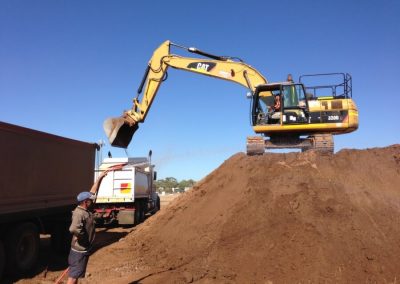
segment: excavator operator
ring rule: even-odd
[[[280,100],[280,96],[279,94],[275,96],[274,100],[274,104],[273,108],[274,112],[280,112],[281,104]]]
[[[274,102],[273,106],[271,106],[269,111],[270,113],[270,118],[273,120],[279,120],[281,115],[281,96],[280,94],[276,94],[274,97]]]

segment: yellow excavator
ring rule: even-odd
[[[237,83],[245,87],[249,90],[248,96],[251,100],[251,121],[254,132],[262,135],[247,137],[247,155],[259,155],[264,153],[266,149],[298,148],[303,151],[314,150],[332,154],[334,150],[333,135],[354,132],[358,127],[358,111],[356,105],[352,99],[352,80],[350,75],[346,73],[337,73],[306,75],[300,76],[298,83],[294,83],[290,74],[285,82],[269,83],[262,74],[239,58],[235,57],[213,55],[193,47],[185,47],[165,40],[154,52],[150,60],[139,88],[131,110],[125,111],[121,117],[107,119],[103,126],[111,145],[116,147],[127,148],[139,126],[145,119],[156,96],[161,83],[167,79],[167,69],[171,67]],[[335,76],[336,84],[323,84],[305,87],[301,80],[313,78],[323,78]],[[171,47],[180,48],[206,58],[196,58],[184,57],[170,53]]]

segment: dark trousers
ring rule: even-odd
[[[69,269],[69,277],[77,279],[79,278],[83,278],[85,277],[86,269],[90,253],[86,252],[79,252],[71,249],[70,252],[68,259]]]

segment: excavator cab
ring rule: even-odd
[[[358,129],[358,110],[351,96],[351,76],[346,73],[329,73],[327,74],[303,75],[299,77],[299,83],[289,82],[274,83],[261,85],[257,87],[252,98],[252,123],[254,132],[263,136],[247,137],[247,154],[252,155],[264,154],[265,149],[278,149],[295,148],[303,151],[314,150],[326,153],[333,153],[334,149],[333,135],[349,133]],[[275,108],[273,114],[269,111],[273,96],[279,94],[280,106],[279,111]],[[317,84],[303,86],[303,80],[308,79],[317,79]],[[275,115],[277,111],[281,115]],[[329,83],[332,79],[333,83]]]
[[[298,123],[307,123],[308,119],[308,104],[305,93],[305,87],[301,84],[297,84],[286,82],[281,83],[275,83],[262,85],[257,87],[253,100],[252,115],[252,120],[253,126],[258,125],[280,125]]]
[[[306,99],[304,86],[301,84],[290,84],[281,86],[282,98],[283,96],[282,109],[283,114],[282,117],[282,124],[303,124],[308,122],[308,103]]]

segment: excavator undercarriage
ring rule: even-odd
[[[247,137],[246,149],[247,155],[263,155],[267,149],[301,149],[302,152],[309,151],[316,151],[323,154],[332,154],[334,151],[334,142],[332,134],[315,134],[304,138],[297,136],[284,136],[270,137],[268,140],[261,136],[251,136]]]

